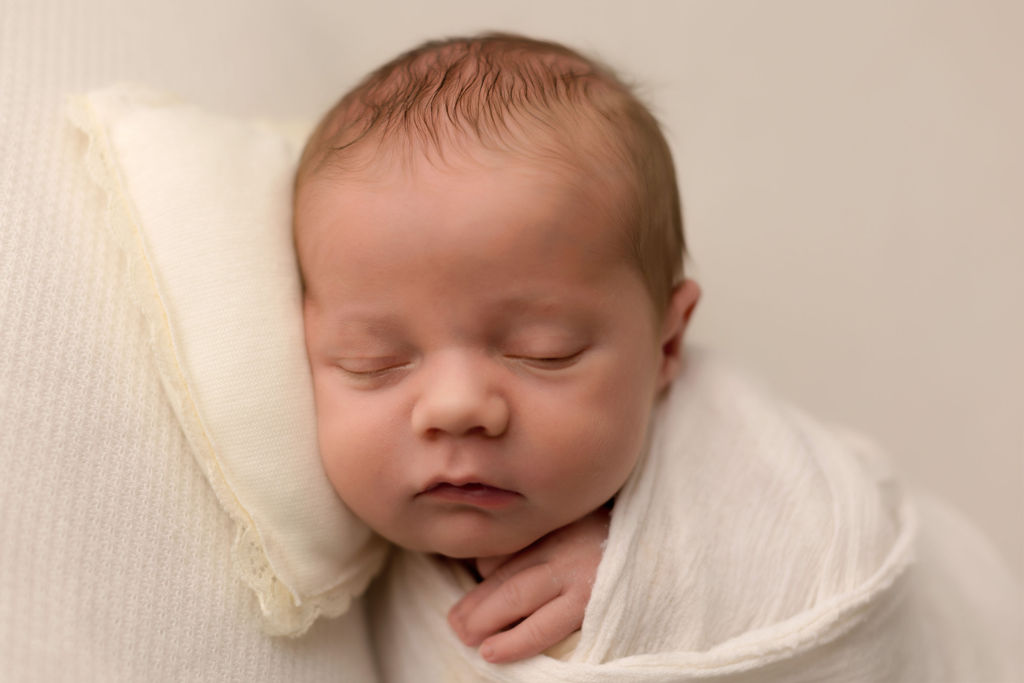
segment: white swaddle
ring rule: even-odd
[[[875,681],[1009,681],[1009,645],[1016,626],[1012,607],[977,604],[951,574],[936,578],[931,565],[936,551],[919,543],[915,511],[869,445],[848,434],[821,425],[783,403],[772,400],[702,353],[690,353],[686,369],[658,411],[648,454],[616,500],[608,543],[575,651],[564,661],[542,656],[512,665],[491,666],[457,640],[445,623],[445,613],[463,592],[449,565],[418,553],[398,553],[372,595],[374,632],[384,680],[547,681]],[[996,580],[981,589],[1014,596],[1012,581],[995,571]]]

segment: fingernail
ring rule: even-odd
[[[479,651],[482,657],[487,661],[491,661],[494,655],[493,648],[489,645],[482,645]]]

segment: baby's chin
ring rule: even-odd
[[[409,550],[439,555],[454,559],[476,559],[509,555],[519,552],[543,536],[544,533],[518,533],[499,536],[494,534],[468,535],[453,535],[424,539],[400,538],[388,538],[392,543]]]

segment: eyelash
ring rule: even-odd
[[[527,363],[536,365],[543,369],[559,369],[570,366],[576,362],[582,355],[586,349],[580,349],[580,350],[570,354],[562,356],[542,357],[520,356],[513,356],[513,358]]]
[[[566,368],[576,363],[587,349],[583,348],[573,353],[561,356],[553,356],[547,357],[514,355],[507,358],[544,370],[553,370]],[[378,379],[395,371],[406,368],[410,363],[401,363],[393,365],[364,371],[347,369],[340,364],[336,365],[342,372],[351,377],[365,380]]]
[[[376,378],[399,369],[406,367],[409,363],[402,363],[379,368],[362,371],[348,369],[339,364],[338,367],[347,375],[357,378],[369,379]]]

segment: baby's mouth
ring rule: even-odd
[[[479,482],[469,482],[462,484],[456,484],[449,482],[439,482],[429,486],[417,496],[439,502],[452,503],[484,508],[495,508],[507,506],[522,498],[519,493]]]
[[[505,490],[479,482],[471,482],[463,484],[455,484],[448,482],[440,482],[435,484],[434,484],[427,489],[428,492],[434,490],[446,487],[449,487],[469,492],[473,491],[494,490],[502,491]]]

